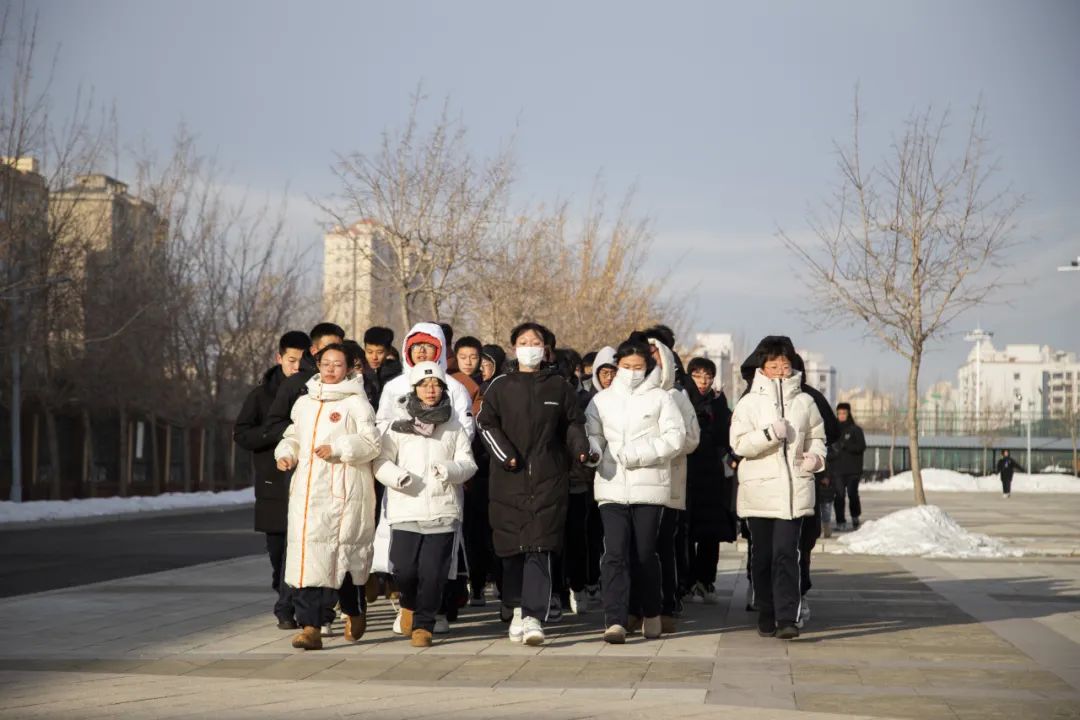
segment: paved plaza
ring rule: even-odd
[[[939,495],[931,497],[969,527],[1055,553],[1001,561],[960,561],[815,554],[811,621],[802,638],[792,642],[758,638],[744,606],[745,559],[732,547],[721,555],[720,605],[688,605],[678,633],[655,642],[635,637],[622,647],[600,641],[601,615],[569,616],[549,629],[549,643],[537,649],[509,644],[492,602],[485,608],[465,608],[460,621],[430,649],[416,650],[389,632],[393,610],[382,599],[372,607],[369,634],[358,644],[346,644],[338,633],[322,652],[295,652],[270,615],[269,568],[265,557],[253,556],[0,600],[0,718],[267,718],[288,717],[469,718],[713,717],[766,718],[808,717],[987,718],[1080,718],[1080,561],[1062,550],[1079,535],[1080,495],[1015,496],[1007,507],[997,495]],[[906,495],[867,493],[868,518],[906,504]]]

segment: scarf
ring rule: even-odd
[[[452,408],[448,395],[444,394],[439,403],[434,406],[425,406],[414,391],[408,395],[405,404],[410,418],[395,421],[391,426],[393,430],[403,433],[431,437],[436,427],[449,421],[451,416]]]

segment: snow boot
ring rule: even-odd
[[[411,636],[413,629],[413,611],[402,607],[399,614],[400,622],[400,630],[402,635]]]
[[[412,631],[410,643],[412,647],[419,648],[432,647],[432,633],[426,630],[418,628]]]
[[[311,626],[305,626],[302,631],[292,638],[292,647],[305,650],[319,650],[323,648],[322,636],[319,627]]]
[[[345,620],[344,639],[350,642],[360,641],[366,630],[366,615],[358,615],[356,616],[346,616]]]

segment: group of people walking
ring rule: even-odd
[[[385,594],[399,603],[394,630],[422,648],[454,621],[461,605],[486,605],[488,583],[494,583],[510,641],[532,645],[545,643],[545,626],[567,612],[603,611],[603,640],[620,645],[635,632],[650,640],[675,631],[684,602],[715,603],[719,543],[735,541],[741,531],[748,541],[749,608],[757,610],[759,634],[792,639],[808,617],[809,555],[835,500],[841,522],[844,497],[850,497],[853,523],[859,524],[858,480],[865,441],[843,405],[839,423],[826,399],[805,383],[801,361],[788,337],[767,336],[741,367],[748,388],[731,411],[709,358],[693,358],[684,367],[671,330],[660,324],[583,356],[558,346],[554,332],[539,323],[525,322],[508,337],[510,351],[466,336],[452,344],[452,327],[421,322],[409,330],[398,352],[391,329],[371,327],[357,343],[331,322],[281,336],[275,365],[250,393],[236,422],[235,441],[255,454],[257,530],[266,533],[280,629],[298,629],[293,646],[315,650],[340,607],[346,640],[357,641],[366,632],[368,603]],[[826,463],[835,463],[840,473],[826,474]]]

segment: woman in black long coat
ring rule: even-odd
[[[563,546],[571,463],[588,461],[589,447],[584,428],[584,418],[574,390],[552,364],[555,338],[547,328],[535,323],[525,323],[514,329],[510,337],[517,358],[508,363],[506,373],[494,379],[487,389],[476,423],[490,454],[489,515],[495,550],[503,565],[502,591],[504,604],[515,609],[509,632],[510,640],[537,646],[545,641],[542,626],[549,609],[552,587],[551,554],[560,552]]]

